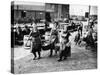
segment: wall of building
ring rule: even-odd
[[[69,5],[68,4],[66,5],[62,5],[62,14],[63,18],[69,18]]]
[[[45,12],[49,12],[50,13],[51,19],[55,19],[56,17],[56,19],[67,18],[69,14],[69,5],[68,4],[64,5],[65,4],[59,4],[47,3],[44,5],[32,5],[31,3],[29,4],[25,3],[23,4],[19,3],[15,3],[14,6],[14,18],[17,19],[26,17],[28,18],[41,19],[45,19]],[[25,16],[24,17],[22,16],[22,12],[26,13],[25,14]]]
[[[45,19],[45,13],[42,9],[42,11],[38,10],[28,10],[30,9],[26,10],[20,8],[20,10],[17,6],[16,10],[15,8],[13,12],[14,14],[13,13],[14,19],[15,23],[16,22],[20,19],[21,20],[25,18],[27,18],[27,20],[30,19],[34,18],[35,19],[43,19],[41,20]],[[23,18],[23,11],[25,13]],[[23,7],[24,7],[24,6],[23,5]]]
[[[50,3],[46,3],[46,11],[49,12],[50,12],[51,17],[55,19],[55,18],[58,19],[63,18],[67,18],[67,15],[69,15],[69,5],[67,3],[66,5],[62,4],[56,4]]]

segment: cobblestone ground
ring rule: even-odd
[[[73,39],[74,41],[74,37],[76,33],[74,32],[70,38],[72,43],[71,55],[72,56],[68,58],[68,59],[61,62],[59,62],[57,61],[58,57],[58,56],[48,57],[49,55],[49,51],[42,51],[42,58],[38,60],[31,60],[33,59],[33,55],[30,53],[29,52],[29,51],[24,49],[24,51],[22,46],[20,49],[20,51],[16,51],[20,48],[16,48],[14,52],[15,52],[15,56],[14,56],[16,60],[15,59],[14,65],[14,69],[15,73],[27,73],[46,72],[64,71],[75,70],[81,70],[92,69],[96,69],[97,67],[97,55],[96,53],[91,51],[92,50],[86,50],[84,46],[80,47],[74,44]]]

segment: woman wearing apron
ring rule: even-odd
[[[32,52],[34,56],[33,60],[35,60],[37,56],[36,53],[38,53],[38,59],[42,58],[41,57],[41,40],[40,35],[37,29],[37,28],[36,24],[34,27],[33,25],[33,30],[31,31],[30,36],[32,36],[32,51],[30,52]]]
[[[69,40],[68,34],[66,35],[65,33],[63,36],[62,34],[62,39],[60,43],[60,52],[58,61],[61,61],[67,59],[67,57],[71,55],[71,44]],[[68,37],[67,39],[65,38]]]

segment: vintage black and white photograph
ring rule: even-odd
[[[67,71],[80,70],[84,70],[97,69],[98,65],[97,64],[97,55],[98,49],[97,51],[98,41],[98,29],[97,31],[98,25],[98,6],[90,5],[75,4],[59,3],[45,3],[37,2],[19,1],[12,1],[11,4],[11,72],[15,74],[37,73],[48,72],[56,72]]]

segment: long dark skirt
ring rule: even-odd
[[[66,46],[65,50],[61,51],[60,56],[61,57],[66,57],[71,56],[71,47],[68,47]]]
[[[33,45],[32,48],[32,52],[31,50],[32,53],[41,51],[41,44],[36,44],[38,45]]]

